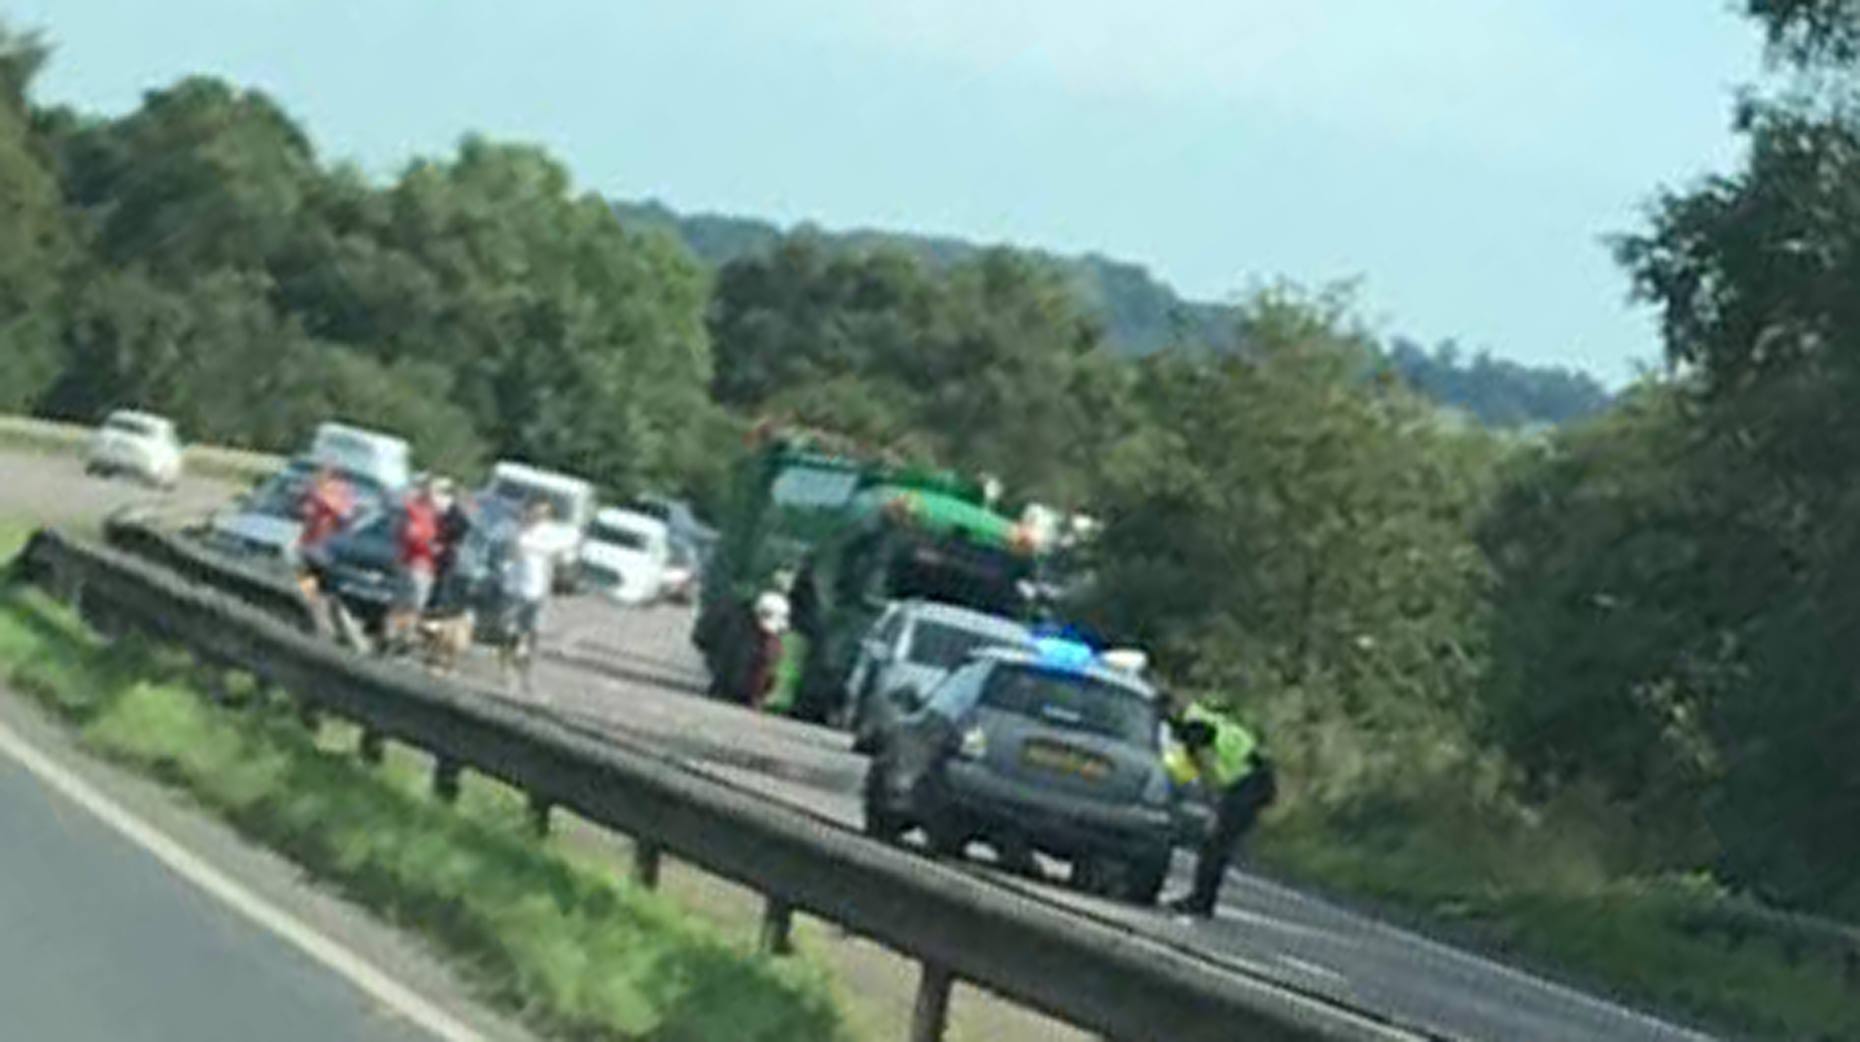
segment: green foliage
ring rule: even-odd
[[[1759,21],[1774,55],[1802,66],[1849,65],[1860,58],[1860,5],[1851,0],[1743,0],[1744,13]]]
[[[572,193],[566,169],[538,149],[467,138],[452,160],[416,162],[390,186],[374,188],[351,169],[321,167],[305,134],[266,96],[202,77],[149,93],[140,109],[115,120],[96,120],[61,111],[39,113],[35,123],[81,238],[90,248],[84,272],[71,280],[67,321],[48,328],[50,372],[14,382],[45,413],[87,420],[129,402],[173,414],[189,438],[278,450],[300,446],[314,422],[332,415],[398,430],[432,466],[470,473],[494,454],[579,472],[620,493],[683,479],[691,456],[687,431],[717,428],[703,315],[709,289],[704,273],[665,236],[630,234],[598,198]],[[5,304],[5,269],[0,264],[0,308]]]
[[[883,256],[889,271],[904,263],[915,264],[917,282],[978,261],[990,248],[959,239],[863,230],[829,233],[805,222],[787,233],[764,221],[713,214],[680,214],[655,201],[611,204],[627,226],[675,235],[703,262],[718,269],[720,279],[733,276],[757,283],[721,293],[750,301],[780,284],[791,292],[805,281],[792,275],[807,266],[780,255],[803,247],[808,265],[839,268],[840,278],[812,282],[821,297],[791,299],[794,311],[819,306],[857,313],[871,311],[877,302],[869,295],[850,305],[846,293],[860,278],[884,280],[861,266],[856,258]],[[1184,300],[1142,266],[1090,254],[1063,258],[1037,251],[1023,255],[1054,274],[1081,314],[1100,326],[1106,351],[1121,358],[1142,358],[1164,350],[1200,356],[1233,349],[1234,328],[1244,306]],[[1607,404],[1607,392],[1585,375],[1564,369],[1530,367],[1480,356],[1464,367],[1446,353],[1428,357],[1399,337],[1388,348],[1390,360],[1422,393],[1498,427],[1561,422],[1598,411]],[[823,344],[802,342],[789,321],[764,330],[740,314],[731,319],[746,326],[717,339],[782,340],[792,344],[800,366],[836,352]],[[719,356],[717,390],[722,401],[738,401],[744,387],[767,383],[769,375],[752,366],[737,378],[737,360]],[[815,405],[815,413],[838,414]],[[756,352],[762,361],[779,356]]]
[[[1555,966],[1578,983],[1658,1009],[1672,1010],[1740,1037],[1774,1039],[1860,1039],[1860,1012],[1834,960],[1797,958],[1780,939],[1756,937],[1741,942],[1697,929],[1722,899],[1714,888],[1701,888],[1685,877],[1609,878],[1602,867],[1574,855],[1581,847],[1555,837],[1564,828],[1587,834],[1595,821],[1593,808],[1531,826],[1466,817],[1448,793],[1436,812],[1389,806],[1371,836],[1339,830],[1337,821],[1303,817],[1282,821],[1261,834],[1260,858],[1275,868],[1340,892],[1377,898],[1460,942],[1518,960]]]
[[[1021,492],[1071,500],[1084,495],[1080,471],[1101,439],[1103,418],[1086,412],[1092,398],[1079,393],[1110,360],[1100,349],[1097,327],[1082,314],[1058,273],[1010,250],[986,252],[939,275],[905,254],[884,250],[861,254],[832,251],[812,236],[784,240],[768,255],[731,262],[718,274],[710,327],[719,363],[712,391],[726,405],[834,427],[857,439],[885,443],[909,455],[927,454],[1000,476]]]
[[[1594,379],[1579,371],[1557,367],[1531,367],[1495,358],[1481,351],[1468,362],[1461,362],[1456,344],[1443,342],[1430,354],[1406,339],[1394,338],[1388,351],[1388,362],[1418,392],[1441,403],[1464,409],[1490,428],[1514,428],[1540,424],[1560,425],[1602,412],[1609,405],[1609,396]]]
[[[1470,760],[1464,733],[1480,652],[1475,636],[1486,569],[1468,531],[1487,494],[1493,447],[1478,435],[1453,432],[1398,387],[1358,380],[1371,352],[1363,336],[1346,326],[1346,303],[1279,289],[1259,295],[1245,313],[1253,357],[1202,362],[1159,358],[1147,362],[1136,389],[1143,421],[1107,458],[1100,500],[1108,525],[1097,547],[1100,626],[1136,638],[1185,683],[1242,703],[1268,723],[1296,766],[1287,773],[1329,801],[1415,779]]]
[[[14,35],[0,25],[0,201],[0,324],[0,412],[16,412],[31,404],[56,377],[60,362],[57,351],[57,309],[62,277],[76,255],[61,206],[59,185],[34,134],[25,90],[45,58],[46,50],[36,37]]]

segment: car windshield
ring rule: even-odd
[[[1159,722],[1153,705],[1136,690],[1083,674],[1061,672],[1020,665],[1004,665],[994,670],[985,684],[978,704],[992,710],[1035,719],[1054,727],[1089,733],[1144,747],[1156,745]]]
[[[550,520],[573,524],[578,514],[576,497],[565,491],[548,489],[507,478],[501,478],[494,483],[491,490],[493,495],[512,504],[522,504],[539,497],[547,502],[552,510]]]
[[[653,499],[637,499],[626,503],[627,509],[656,519],[660,521],[669,523],[672,518],[672,507],[669,502]]]
[[[1009,639],[999,634],[985,632],[927,620],[919,620],[912,629],[906,656],[910,662],[945,670],[953,669],[963,661],[972,650],[985,646],[1008,644]]]
[[[633,550],[644,551],[648,549],[648,541],[644,534],[634,529],[596,522],[590,529],[589,536],[593,541]]]
[[[854,471],[798,464],[785,468],[772,484],[770,494],[772,501],[781,507],[809,510],[836,509],[848,503],[857,489],[859,478]]]

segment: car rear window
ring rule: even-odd
[[[634,550],[643,551],[648,549],[647,537],[636,530],[597,522],[590,530],[589,537],[594,541]]]
[[[921,619],[912,629],[907,657],[911,662],[945,670],[955,669],[975,648],[1010,643],[1007,639],[991,634]]]
[[[120,416],[111,416],[104,425],[108,430],[146,437],[155,437],[160,435],[159,426],[149,421],[138,417]]]
[[[979,705],[993,710],[1035,719],[1054,727],[1090,733],[1145,747],[1156,745],[1158,722],[1153,705],[1139,693],[1129,688],[1085,675],[1018,665],[1003,665],[992,672],[982,690]]]

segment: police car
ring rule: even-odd
[[[1178,825],[1179,798],[1163,763],[1165,732],[1158,694],[1131,669],[1075,641],[1042,637],[1026,645],[978,650],[883,736],[868,770],[863,797],[866,832],[893,842],[920,827],[933,853],[959,857],[974,840],[988,845],[1010,869],[1036,873],[1035,852],[1070,862],[1075,886],[1146,904],[1154,902],[1166,878]]]

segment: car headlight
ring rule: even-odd
[[[986,733],[980,726],[971,726],[962,734],[957,751],[957,755],[967,760],[980,760],[986,755],[987,747]]]

